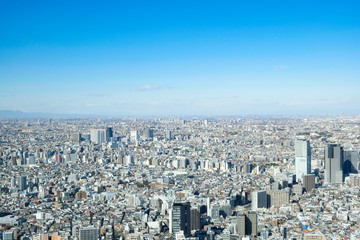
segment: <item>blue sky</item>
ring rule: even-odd
[[[360,114],[360,2],[356,1],[49,1],[5,1],[0,2],[0,109],[40,112],[120,115],[234,115],[267,114]]]

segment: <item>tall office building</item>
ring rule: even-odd
[[[359,153],[356,151],[344,151],[344,157],[343,172],[346,176],[350,174],[351,173],[358,173],[359,161]]]
[[[315,188],[315,175],[313,174],[308,174],[303,176],[303,185],[306,191],[306,192],[310,192],[311,190]]]
[[[312,173],[311,172],[311,153],[310,142],[304,138],[300,138],[295,141],[295,164],[296,178],[298,182],[302,180],[303,175]]]
[[[198,208],[192,208],[190,212],[190,228],[191,232],[193,230],[200,230],[201,228],[200,216],[200,212]]]
[[[22,191],[26,189],[27,187],[27,177],[25,176],[19,176],[18,178],[18,182],[19,190]]]
[[[97,240],[98,238],[98,229],[95,227],[86,227],[79,230],[79,240]]]
[[[70,140],[76,143],[79,143],[81,139],[81,134],[79,133],[72,133],[70,136]]]
[[[186,237],[190,236],[191,231],[190,220],[190,204],[189,202],[185,203],[180,203],[174,202],[173,207],[170,212],[170,225],[169,230],[174,236],[177,232],[182,231],[184,231],[185,238]]]
[[[96,143],[94,144],[99,144],[106,143],[106,131],[103,129],[91,129],[90,132],[90,136],[91,142]]]
[[[292,187],[292,191],[294,194],[298,194],[299,195],[303,194],[304,188],[302,185],[303,184],[294,184]]]
[[[238,235],[243,236],[257,236],[257,216],[256,212],[250,211],[244,211],[244,212],[238,215],[237,218],[236,230]]]
[[[138,130],[134,130],[130,132],[130,140],[133,142],[137,141],[138,139],[139,141],[139,135]]]
[[[339,144],[328,144],[325,150],[325,182],[328,183],[334,183],[338,184],[343,182],[343,164],[344,154],[343,147]]]
[[[260,208],[267,208],[267,194],[265,190],[261,191],[253,191],[252,194],[252,210],[256,210]]]
[[[16,178],[14,177],[12,177],[10,181],[10,184],[11,188],[16,188]]]
[[[268,207],[280,207],[289,203],[290,199],[290,194],[288,191],[284,190],[269,190],[271,191],[267,191],[268,199]]]
[[[211,207],[211,202],[209,197],[208,196],[207,200],[206,204],[207,203],[206,207],[207,205],[207,216],[210,216],[211,215],[210,211]]]
[[[211,207],[210,211],[211,213],[210,215],[211,219],[219,219],[220,217],[220,206],[217,204],[213,204]]]
[[[106,140],[109,140],[107,139],[113,137],[113,128],[111,127],[107,127],[106,130]]]
[[[152,139],[153,137],[153,129],[147,128],[144,130],[144,138],[147,139]]]
[[[168,141],[172,140],[172,131],[170,130],[166,130],[166,140],[170,140]]]
[[[253,168],[253,164],[249,163],[246,163],[243,167],[243,172],[246,173],[251,173],[254,167]]]

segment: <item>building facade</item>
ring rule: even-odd
[[[300,182],[305,174],[310,174],[311,172],[311,153],[310,142],[304,138],[300,138],[295,141],[295,164],[296,178],[298,182]]]
[[[343,164],[344,154],[343,147],[339,144],[328,144],[325,150],[325,179],[324,179],[326,183],[330,183],[341,184],[343,181]]]
[[[173,205],[172,209],[170,212],[170,225],[169,230],[170,228],[170,233],[175,234],[180,231],[184,231],[184,233],[185,237],[186,237],[190,236],[191,230],[190,219],[190,203],[176,203],[176,201]]]

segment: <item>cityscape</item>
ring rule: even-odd
[[[202,1],[48,1],[0,1],[0,240],[312,240],[360,240],[360,1]]]
[[[360,199],[359,151],[360,141],[360,117],[311,117],[307,118],[289,117],[198,118],[51,119],[25,120],[10,119],[1,121],[1,206],[2,214],[0,218],[4,239],[223,239],[356,239],[360,237],[359,227]]]

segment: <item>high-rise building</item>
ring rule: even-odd
[[[97,240],[98,238],[98,229],[94,227],[86,227],[79,230],[79,240]]]
[[[131,165],[135,164],[135,159],[133,155],[126,155],[125,157],[124,164],[127,165]]]
[[[166,140],[170,140],[168,141],[172,140],[172,131],[170,130],[166,130]]]
[[[55,162],[60,163],[62,162],[62,158],[60,154],[56,154],[55,156],[54,154],[54,158]]]
[[[90,130],[90,134],[91,142],[92,142],[96,144],[99,144],[106,143],[106,131],[103,129],[92,129]]]
[[[241,236],[246,236],[246,231],[245,233],[246,227],[246,218],[245,214],[241,213],[237,215],[237,219],[236,230],[237,234],[239,234]]]
[[[287,239],[287,228],[285,227],[283,227],[282,232],[282,237],[284,240]]]
[[[303,176],[303,185],[306,191],[306,192],[310,192],[311,190],[315,188],[315,175],[313,174],[308,174]]]
[[[190,224],[190,204],[189,202],[185,203],[181,203],[175,202],[170,212],[170,225],[169,229],[170,233],[175,234],[180,231],[184,231],[185,238],[186,237],[190,236],[191,231]]]
[[[246,173],[251,173],[253,169],[253,164],[249,163],[246,163],[243,168],[243,172]]]
[[[87,193],[84,191],[81,190],[79,191],[75,194],[75,198],[78,199],[86,199],[87,197]]]
[[[190,212],[190,228],[191,232],[193,230],[200,230],[201,228],[200,216],[200,212],[198,208],[192,208]]]
[[[351,173],[358,173],[359,161],[359,153],[356,151],[344,151],[344,158],[343,171],[344,175],[348,176]]]
[[[70,136],[70,140],[76,143],[79,143],[81,139],[81,134],[79,133],[72,133]]]
[[[267,191],[268,199],[268,207],[280,207],[289,203],[290,199],[290,194],[288,191],[284,190],[269,190],[271,191]]]
[[[111,127],[107,127],[106,130],[106,140],[107,140],[112,137],[113,137],[113,128]]]
[[[133,142],[137,141],[138,139],[139,141],[139,135],[138,130],[134,130],[130,132],[130,140]]]
[[[11,177],[10,184],[11,188],[15,188],[16,186],[16,179],[14,176],[12,179]]]
[[[243,211],[245,212],[239,214],[237,217],[237,223],[236,228],[237,234],[239,234],[241,236],[257,236],[257,213],[252,211]]]
[[[27,187],[27,177],[25,176],[19,176],[18,181],[19,190],[22,191],[26,189]]]
[[[349,179],[349,184],[352,186],[360,186],[360,176],[357,174],[350,174]]]
[[[311,153],[310,142],[304,138],[300,138],[295,141],[295,164],[296,178],[298,182],[302,180],[303,175],[312,173],[311,172]]]
[[[295,184],[294,186],[293,184],[292,191],[295,195],[296,194],[300,195],[303,194],[303,189],[304,189],[302,185],[303,184]]]
[[[211,204],[211,202],[209,196],[207,199],[207,203],[206,201],[207,205],[207,216],[210,216],[211,212],[210,214]]]
[[[343,182],[343,166],[344,154],[343,147],[339,144],[328,144],[325,150],[325,180],[323,180],[327,183],[334,183],[338,184]]]
[[[217,204],[213,204],[211,207],[211,211],[210,209],[211,214],[210,215],[212,219],[219,219],[220,215],[220,206]]]
[[[144,138],[147,139],[152,139],[154,134],[153,133],[153,129],[147,128],[144,130]]]
[[[261,191],[253,191],[252,194],[252,210],[256,210],[260,208],[267,208],[267,194],[265,190]]]

